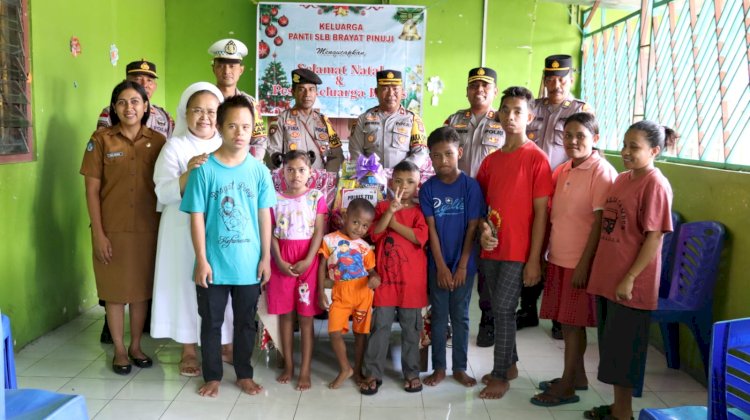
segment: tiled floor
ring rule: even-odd
[[[612,388],[595,380],[598,357],[594,330],[589,331],[590,344],[585,358],[591,386],[589,391],[578,392],[582,402],[551,408],[542,408],[530,404],[529,399],[536,391],[534,386],[538,381],[560,376],[563,343],[549,338],[549,324],[519,331],[518,342],[520,377],[513,381],[509,393],[501,400],[494,401],[478,399],[479,386],[467,389],[448,379],[435,388],[426,387],[422,393],[410,394],[402,391],[398,350],[392,352],[394,361],[378,394],[374,396],[362,396],[352,381],[338,390],[330,390],[324,385],[335,376],[336,366],[323,321],[316,321],[316,340],[313,362],[313,388],[306,392],[295,391],[292,385],[280,385],[274,379],[278,372],[273,358],[267,363],[265,352],[255,352],[255,379],[266,388],[261,395],[242,395],[235,386],[233,369],[227,364],[219,398],[202,398],[195,393],[203,380],[179,376],[177,368],[181,347],[168,340],[145,339],[144,350],[155,357],[155,366],[149,369],[136,369],[128,376],[115,375],[110,368],[112,347],[98,343],[104,311],[97,307],[25,347],[16,357],[19,387],[36,388],[85,395],[90,417],[99,419],[324,419],[328,420],[375,419],[564,419],[581,419],[583,410],[612,401]],[[706,404],[706,389],[682,371],[667,369],[663,354],[650,348],[643,397],[634,400],[635,408]],[[478,313],[472,300],[472,340],[469,352],[469,372],[478,378],[491,370],[492,349],[474,347]],[[398,340],[394,337],[394,349]]]

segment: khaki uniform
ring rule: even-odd
[[[169,138],[174,130],[175,124],[168,112],[162,108],[155,105],[151,104],[150,109],[150,114],[146,126],[152,130],[163,135],[165,138]],[[109,107],[105,107],[100,114],[97,124],[97,128],[108,127],[112,126]]]
[[[122,136],[119,125],[97,130],[87,144],[80,170],[81,175],[101,180],[100,199],[103,230],[112,244],[113,261],[106,265],[93,258],[98,294],[101,300],[118,303],[141,302],[150,299],[152,292],[159,214],[156,210],[157,199],[154,190],[153,174],[155,162],[166,140],[164,136],[144,126],[134,141]]]
[[[329,172],[338,172],[344,159],[344,155],[341,146],[341,142],[328,119],[317,110],[312,110],[309,115],[305,115],[295,108],[281,112],[278,116],[277,120],[270,124],[268,150],[269,155],[276,153],[285,153],[292,150],[313,151],[316,157],[312,169],[324,169]]]
[[[240,94],[247,98],[254,108],[255,122],[250,144],[251,148],[254,152],[253,155],[262,162],[265,156],[268,141],[266,127],[263,119],[258,101],[250,95],[237,89],[236,94]]]
[[[444,124],[453,128],[457,131],[461,139],[461,147],[463,147],[463,154],[458,163],[459,169],[470,176],[475,177],[482,161],[485,157],[503,146],[505,141],[505,134],[500,123],[495,120],[495,112],[491,111],[480,117],[475,117],[469,109],[456,112],[447,119]]]
[[[419,116],[401,107],[395,112],[389,115],[380,111],[378,106],[368,110],[358,118],[349,142],[349,151],[352,160],[356,161],[359,155],[375,153],[379,156],[380,162],[384,168],[392,168],[404,159],[408,159],[417,165],[420,169],[429,164],[429,156],[423,122]]]
[[[528,125],[526,130],[528,138],[533,141],[547,154],[550,164],[552,170],[564,162],[568,160],[563,144],[564,130],[564,126],[566,118],[578,112],[586,112],[593,113],[593,109],[583,101],[572,97],[568,97],[559,105],[550,104],[547,98],[540,98],[534,101],[531,111],[534,115],[534,120]]]

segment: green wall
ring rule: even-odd
[[[576,25],[569,23],[568,6],[559,4],[532,0],[515,0],[511,2],[489,1],[485,65],[500,71],[498,85],[500,90],[512,84],[527,86],[536,94],[539,88],[544,57],[557,53],[566,53],[579,57],[580,35]],[[175,108],[182,90],[191,83],[201,80],[214,81],[210,66],[211,58],[206,49],[220,38],[235,37],[246,43],[252,54],[255,45],[256,7],[244,0],[226,0],[222,2],[186,2],[179,0],[166,0],[167,77],[170,82],[167,92],[169,111]],[[458,109],[468,107],[465,92],[468,69],[481,65],[481,46],[483,1],[477,0],[459,2],[440,0],[425,1],[391,0],[390,5],[418,5],[427,7],[427,32],[426,39],[425,80],[432,76],[440,76],[446,86],[437,107],[429,106],[431,95],[425,89],[423,118],[428,131],[440,126],[447,117]],[[244,74],[240,82],[240,89],[253,93],[255,88],[254,58],[248,57]],[[380,2],[362,0],[344,2],[362,4],[380,4]],[[319,3],[336,3],[330,0]]]
[[[73,318],[97,303],[91,263],[88,221],[83,191],[83,178],[78,173],[85,146],[95,127],[99,112],[108,103],[113,86],[124,78],[126,64],[143,56],[155,62],[160,72],[165,68],[164,3],[152,0],[135,0],[127,3],[113,0],[43,1],[30,0],[33,126],[35,157],[34,162],[0,165],[0,213],[4,217],[0,229],[0,265],[3,269],[0,285],[0,310],[11,317],[15,341],[21,346]],[[82,46],[82,54],[75,59],[69,52],[70,36],[78,36]],[[118,46],[121,59],[116,67],[109,60],[109,47],[113,42]],[[164,83],[154,99],[163,103]]]

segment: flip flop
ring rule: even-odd
[[[382,380],[378,379],[371,379],[364,382],[363,383],[367,388],[360,387],[360,393],[363,395],[374,395],[378,392],[380,387],[382,384]],[[374,388],[373,386],[374,383]]]
[[[404,391],[408,392],[409,393],[415,393],[420,392],[423,390],[423,386],[420,379],[417,376],[416,378],[412,378],[407,380],[407,385],[404,386]],[[419,384],[418,386],[414,386],[414,384],[416,380]]]
[[[545,391],[549,389],[551,385],[552,385],[559,382],[563,379],[561,378],[556,378],[546,381],[541,381],[538,385],[538,389]],[[585,391],[589,389],[588,385],[583,385],[585,386],[576,386],[574,389],[577,391]]]
[[[583,414],[584,418],[592,420],[603,419],[607,416],[611,416],[611,407],[608,405],[601,405],[603,406],[593,407],[592,409],[584,411]]]
[[[545,391],[545,392],[536,395],[529,400],[534,405],[546,407],[553,407],[562,405],[567,404],[576,403],[580,401],[580,397],[576,395],[569,397],[561,397],[550,394]],[[552,400],[549,401],[540,399],[541,394]]]

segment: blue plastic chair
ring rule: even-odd
[[[697,342],[707,376],[707,371],[712,318],[713,293],[726,231],[721,223],[713,221],[683,223],[677,235],[671,278],[670,292],[667,298],[659,298],[657,310],[652,311],[651,321],[659,323],[668,367],[679,370],[679,323],[685,324],[691,331]],[[643,382],[633,389],[633,395],[639,398],[642,394]],[[642,378],[645,373],[646,357],[644,357],[641,368]]]
[[[673,228],[672,232],[665,233],[663,236],[662,255],[662,264],[660,277],[659,298],[667,298],[669,294],[671,283],[671,277],[670,277],[676,244],[675,238],[678,233],[683,220],[679,213],[672,211],[671,214]]]
[[[714,335],[711,352],[711,379],[709,383],[709,407],[711,419],[745,419],[750,418],[750,318],[718,322],[714,325]]]
[[[710,371],[708,401],[708,407],[683,406],[664,409],[657,409],[649,408],[641,410],[639,420],[663,420],[704,419],[708,418],[713,420],[744,419],[750,418],[750,318],[734,320],[714,323],[710,357]]]
[[[17,383],[15,366],[13,344],[13,340],[11,332],[10,319],[5,315],[1,315],[2,321],[3,353],[4,375],[3,374],[4,382],[4,389],[17,389]]]
[[[87,409],[84,397],[77,395],[60,394],[44,390],[30,389],[16,389],[15,367],[13,359],[12,338],[10,332],[10,322],[7,316],[2,315],[2,323],[0,323],[0,333],[3,337],[3,341],[0,347],[0,358],[5,362],[0,365],[0,375],[7,380],[11,377],[14,389],[8,389],[7,382],[5,388],[0,391],[0,419],[7,420],[34,420],[38,419],[53,420],[73,420],[77,419],[86,420],[88,416]],[[6,361],[10,360],[11,371],[9,373]]]

